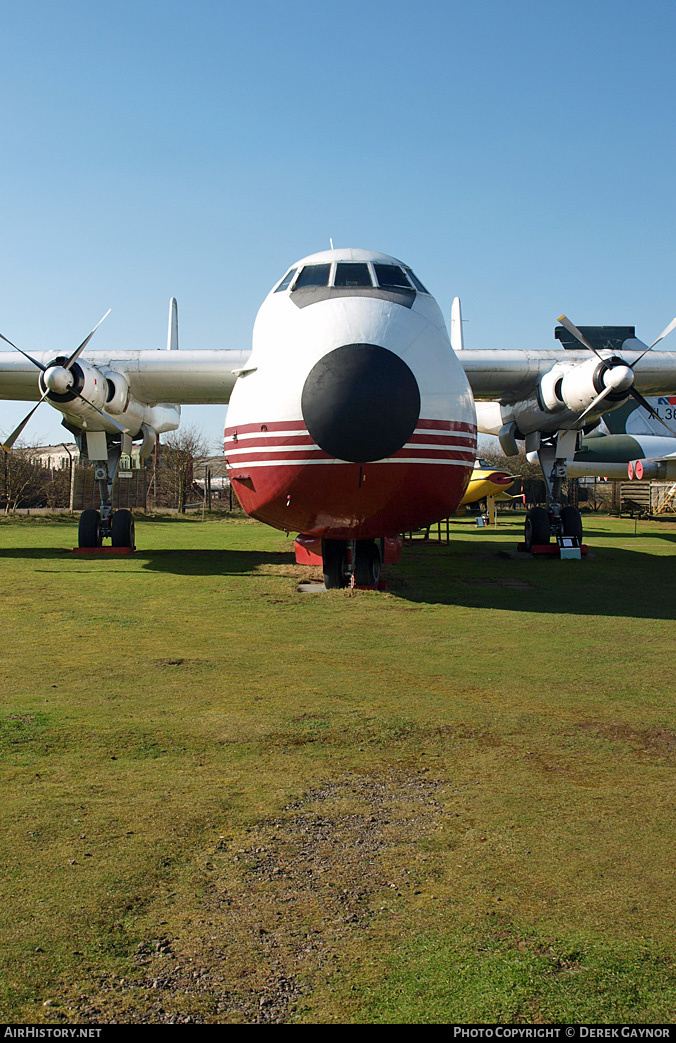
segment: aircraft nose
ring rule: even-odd
[[[408,365],[395,353],[378,345],[363,343],[354,343],[338,347],[321,358],[310,371],[303,388],[301,403],[303,417],[312,439],[328,454],[339,459],[359,463],[382,459],[393,455],[410,439],[419,418],[421,404],[420,393],[416,379]]]

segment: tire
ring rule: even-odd
[[[561,523],[561,531],[563,536],[574,537],[578,538],[581,542],[583,533],[582,520],[580,512],[577,508],[569,505],[562,508],[560,513]]]
[[[100,512],[94,509],[87,509],[82,512],[79,520],[78,537],[78,545],[82,548],[93,548],[100,547],[102,543],[100,528],[101,519]]]
[[[322,541],[322,550],[324,581],[326,589],[339,589],[346,586],[346,574],[347,552],[345,540],[333,540],[327,539]]]
[[[120,509],[114,513],[112,520],[111,533],[113,547],[125,547],[134,548],[134,521],[130,510],[124,509]]]
[[[541,507],[535,507],[530,509],[526,517],[524,535],[524,540],[527,551],[530,551],[534,545],[541,545],[550,543],[550,520],[547,511]]]
[[[378,586],[381,573],[381,561],[379,548],[374,541],[359,540],[356,547],[355,582],[357,586]]]

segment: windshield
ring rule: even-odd
[[[346,287],[369,287],[373,286],[369,269],[367,263],[338,263],[336,267],[335,286]]]
[[[275,292],[280,292],[286,290],[290,284],[297,270],[296,268],[292,268],[285,276],[277,287]]]
[[[328,285],[330,269],[330,264],[320,264],[318,265],[306,265],[302,270],[295,284],[294,289],[295,290],[305,287],[323,287]]]
[[[380,264],[375,264],[374,267],[379,286],[382,288],[391,288],[411,290],[411,285],[406,277],[402,268],[396,265]]]

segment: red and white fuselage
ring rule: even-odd
[[[388,536],[425,526],[454,512],[464,494],[476,457],[476,414],[469,382],[451,347],[441,309],[411,271],[393,257],[368,251],[347,249],[322,252],[299,261],[263,302],[254,325],[252,353],[233,390],[226,419],[225,452],[231,481],[245,512],[276,528],[335,539],[359,540]]]

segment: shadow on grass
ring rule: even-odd
[[[68,548],[0,548],[0,559],[25,559],[38,561],[69,560],[80,565],[84,562],[100,564],[104,569],[106,565],[140,564],[147,570],[178,575],[220,575],[253,574],[260,566],[275,565],[288,565],[293,563],[293,554],[288,552],[272,552],[253,550],[208,549],[204,550],[188,549],[139,550],[133,555],[108,555],[102,554],[76,555]]]
[[[389,570],[387,576],[391,593],[398,598],[420,604],[440,604],[544,614],[564,614],[673,620],[676,616],[676,555],[651,553],[637,544],[636,551],[595,545],[590,538],[590,557],[579,561],[562,561],[557,558],[512,556],[513,544],[488,540],[481,536],[481,541],[456,539],[448,546],[430,544],[406,547],[399,570]]]
[[[467,539],[454,537],[449,545],[421,543],[406,546],[401,564],[384,570],[391,595],[399,601],[423,605],[440,605],[530,613],[656,619],[676,619],[676,555],[649,553],[638,541],[634,550],[594,545],[590,538],[590,559],[579,561],[510,556],[515,544],[490,540],[483,536]],[[251,576],[265,566],[293,566],[293,553],[258,550],[186,549],[140,550],[134,557],[106,556],[88,558],[74,555],[68,550],[43,548],[0,549],[0,558],[59,562],[59,571],[69,574],[68,562],[78,565],[77,571],[91,574],[97,564],[101,571],[124,571],[127,563],[137,574],[139,565],[143,571],[189,576]],[[657,539],[676,543],[673,534],[660,534]],[[286,583],[294,583],[290,575],[275,578]]]
[[[184,575],[238,575],[254,574],[259,567],[271,565],[289,565],[293,563],[293,554],[289,552],[273,552],[254,550],[210,550],[169,550],[141,552],[136,556],[146,560],[142,568],[152,571]]]

